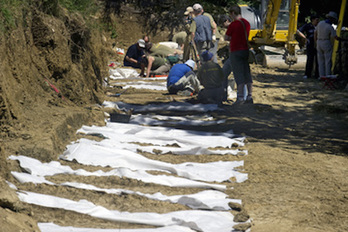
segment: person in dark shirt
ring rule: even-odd
[[[201,57],[204,61],[198,70],[197,77],[201,84],[204,88],[199,91],[198,96],[198,100],[203,103],[215,104],[222,105],[222,101],[224,96],[224,88],[225,80],[223,71],[219,64],[213,62],[214,56],[213,52],[206,51],[202,53]]]
[[[307,57],[305,74],[304,78],[312,78],[312,74],[314,63],[315,61],[315,73],[313,77],[313,78],[317,78],[319,75],[318,71],[317,52],[314,41],[314,32],[316,27],[319,22],[319,17],[316,15],[312,15],[311,18],[311,22],[303,25],[303,26],[298,29],[297,34],[299,35],[306,40],[306,49]]]
[[[141,69],[141,71],[140,76],[144,76],[145,65],[143,61],[142,63],[142,60],[145,56],[144,47],[145,49],[145,42],[143,39],[139,39],[137,43],[130,46],[128,49],[124,59],[124,66],[127,66],[135,68]]]

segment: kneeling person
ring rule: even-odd
[[[172,94],[191,95],[195,92],[199,92],[200,88],[200,84],[193,70],[195,66],[195,62],[193,60],[189,60],[184,63],[185,64],[179,63],[181,64],[175,64],[171,69],[168,76],[167,81],[167,86],[168,92]]]
[[[145,50],[145,41],[141,39],[139,39],[137,43],[134,44],[129,47],[124,58],[124,66],[126,66],[141,69],[140,77],[141,76],[143,76],[145,67],[143,63],[141,62],[145,55],[144,48]]]
[[[168,60],[165,58],[154,56],[148,56],[144,59],[143,60],[144,64],[147,68],[146,75],[146,77],[150,77],[150,74],[167,74],[169,71],[171,66]]]
[[[204,62],[199,69],[197,75],[199,81],[204,88],[198,93],[198,100],[203,103],[208,103],[221,105],[223,100],[224,92],[224,85],[225,83],[224,78],[224,74],[222,68],[218,64],[213,61],[214,55],[208,51],[204,51],[201,56]]]

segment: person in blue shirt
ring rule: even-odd
[[[194,73],[195,63],[193,60],[189,60],[184,63],[178,63],[176,64],[170,69],[167,80],[167,86],[168,92],[172,94],[187,95],[193,95],[193,93],[198,93],[201,88],[199,80],[197,78],[196,74]]]
[[[312,73],[315,62],[315,71],[314,78],[318,78],[319,74],[318,70],[317,51],[315,47],[314,39],[314,35],[315,29],[319,22],[319,16],[315,15],[311,15],[311,22],[303,25],[303,26],[298,29],[297,34],[299,35],[306,40],[306,50],[307,58],[306,65],[305,74],[304,78],[312,78]]]
[[[191,37],[192,43],[195,47],[199,55],[200,55],[206,50],[210,50],[211,52],[214,46],[213,42],[213,30],[214,26],[213,23],[208,16],[202,14],[204,13],[203,8],[200,4],[194,4],[193,7],[195,17],[194,17],[190,27]],[[215,28],[214,31],[215,33]]]
[[[144,52],[145,46],[145,42],[143,39],[139,39],[137,43],[130,46],[128,49],[124,59],[124,66],[127,66],[139,69],[141,69],[140,76],[144,76],[145,65],[143,61],[142,63],[142,59],[144,59],[145,55],[145,50]]]

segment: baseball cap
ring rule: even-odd
[[[137,43],[138,43],[139,47],[144,48],[145,48],[145,41],[143,39],[139,39]]]
[[[198,12],[204,9],[203,8],[203,7],[199,4],[197,3],[193,5],[193,9],[194,11],[198,11]]]
[[[193,12],[193,8],[189,6],[188,8],[187,6],[185,13],[184,11],[184,15],[188,15],[189,13]]]
[[[208,61],[212,59],[213,55],[214,54],[210,52],[206,50],[207,51],[205,51],[201,54],[201,58],[202,57],[204,61]]]
[[[193,69],[194,69],[195,65],[195,62],[194,61],[190,59],[191,60],[188,60],[184,63],[187,65]]]

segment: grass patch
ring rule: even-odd
[[[16,11],[22,7],[20,6],[26,3],[26,2],[22,0],[0,0],[0,31],[3,33],[8,31],[16,27]]]
[[[98,10],[98,5],[95,0],[59,0],[59,4],[63,7],[67,9],[71,12],[78,12],[82,14],[83,15],[88,15],[95,14]]]

